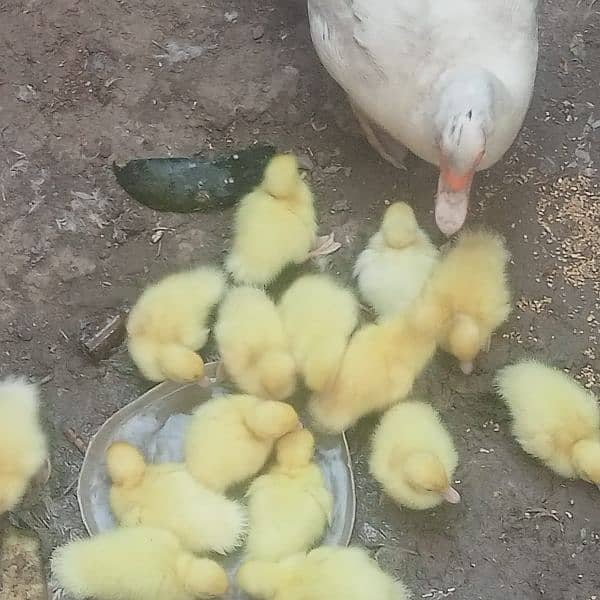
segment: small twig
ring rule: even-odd
[[[54,375],[51,373],[47,375],[45,375],[38,381],[39,385],[45,385],[54,379]]]
[[[78,479],[79,478],[75,478],[67,487],[63,492],[63,497],[67,496],[73,489],[77,483]]]
[[[403,547],[398,546],[394,546],[393,549],[398,551],[407,553],[411,555],[418,556],[420,556],[419,552]]]
[[[312,128],[316,132],[322,132],[326,130],[328,126],[326,123],[322,125],[317,125],[314,120],[315,119],[311,119],[310,123]]]
[[[104,83],[104,87],[108,89],[109,88],[115,83],[120,80],[124,78],[121,77],[114,77],[109,79]]]
[[[529,509],[525,512],[531,513],[534,518],[547,517],[551,518],[560,523],[561,521],[557,514],[553,513],[546,509]]]
[[[152,44],[153,44],[159,48],[166,52],[168,52],[168,49],[164,46],[162,45],[158,42],[154,40],[151,40]]]
[[[63,434],[67,440],[73,444],[81,453],[83,455],[85,455],[87,448],[87,444],[78,436],[74,430],[70,428],[66,428],[63,432]]]

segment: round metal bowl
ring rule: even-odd
[[[183,458],[183,440],[185,428],[193,410],[204,401],[227,393],[233,390],[215,383],[216,363],[208,363],[205,368],[211,382],[207,388],[194,384],[161,383],[124,407],[109,418],[91,440],[84,459],[78,483],[78,499],[83,522],[89,534],[93,535],[117,527],[109,506],[110,482],[106,473],[105,455],[107,448],[115,441],[127,441],[139,448],[150,463],[181,462]],[[334,508],[331,522],[322,543],[330,545],[348,545],[354,525],[356,504],[354,482],[348,445],[344,435],[334,436],[314,432],[316,445],[316,460],[322,469],[326,482],[334,497]],[[228,570],[231,582],[243,555],[243,548],[238,553],[216,559]],[[232,585],[232,591],[225,597],[234,598],[241,597]],[[303,410],[298,408],[301,419],[306,422]],[[299,404],[301,408],[304,399],[300,398]]]

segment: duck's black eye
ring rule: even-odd
[[[467,114],[467,117],[470,121],[472,118],[472,110],[469,110]]]

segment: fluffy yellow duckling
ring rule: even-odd
[[[168,380],[183,382],[199,381],[204,377],[204,363],[196,351],[203,347],[208,338],[207,320],[212,309],[219,301],[225,290],[225,275],[216,269],[208,267],[201,267],[194,270],[172,274],[147,288],[142,294],[131,311],[127,322],[128,347],[131,357],[138,368],[147,379],[157,382]]]
[[[265,600],[331,600],[340,598],[346,600],[409,600],[410,594],[405,585],[383,572],[377,564],[363,548],[324,546],[305,554],[298,554],[278,562],[258,561],[251,560],[241,566],[237,575],[237,582],[241,589],[254,598]]]
[[[252,482],[248,491],[249,530],[247,544],[247,557],[253,559],[275,561],[308,549],[321,538],[330,519],[333,506],[333,497],[327,488],[320,468],[313,460],[315,446],[312,434],[307,429],[290,432],[276,443],[276,463],[269,471]]]
[[[325,275],[306,275],[295,281],[283,295],[279,303],[279,309],[294,359],[307,387],[312,391],[320,392],[333,383],[339,368],[350,337],[357,324],[359,308],[357,300],[350,291],[340,286],[331,278]]]
[[[282,400],[292,395],[296,386],[296,370],[280,316],[274,303],[263,290],[250,287],[238,287],[229,291],[220,309],[215,329],[215,335],[224,368],[239,389],[247,393],[274,400]]]
[[[369,324],[357,330],[352,336],[333,385],[320,393],[314,394],[309,402],[309,410],[316,424],[320,429],[334,433],[339,433],[351,427],[366,414],[383,410],[409,395],[415,380],[433,356],[439,331],[436,304],[424,301],[405,315],[385,320],[378,324]]]
[[[189,471],[196,480],[213,490],[223,492],[236,483],[241,483],[254,475],[262,468],[269,457],[277,439],[299,427],[300,423],[295,410],[288,404],[272,401],[267,401],[248,395],[230,395],[212,399],[199,407],[194,414],[186,432],[185,447],[186,464]]]
[[[438,251],[427,235],[418,225],[413,209],[405,202],[397,202],[388,207],[384,215],[380,230],[372,236],[366,249],[359,255],[354,268],[354,272],[362,298],[372,307],[380,318],[396,316],[407,310],[418,299],[439,257]]]
[[[226,267],[238,283],[263,286],[273,281],[289,263],[302,263],[313,255],[327,254],[341,247],[334,242],[332,236],[317,240],[316,232],[317,228],[312,194],[309,187],[299,175],[297,159],[292,155],[277,155],[267,165],[262,183],[257,188],[242,199],[236,213],[233,247],[226,261]],[[316,241],[321,245],[311,252]]]
[[[441,347],[459,360],[462,371],[466,374],[472,373],[474,360],[481,350],[489,346],[491,335],[507,318],[510,312],[510,294],[506,270],[510,256],[504,241],[499,235],[485,231],[463,232],[454,245],[440,261],[433,271],[431,278],[431,292],[436,295],[445,312],[444,319],[444,328],[440,341]]]
[[[23,498],[31,482],[44,468],[48,469],[46,438],[40,426],[38,388],[22,379],[8,378],[0,383],[0,515],[15,508]]]
[[[567,374],[533,360],[527,360],[504,368],[498,374],[496,380],[497,389],[509,408],[513,418],[513,432],[517,440],[526,452],[539,459],[560,476],[568,478],[579,478],[600,486],[600,409],[596,398]]]
[[[169,531],[143,527],[118,529],[83,540],[71,542],[55,550],[52,560],[52,573],[66,592],[77,600],[92,598],[99,600],[190,600],[224,595],[229,587],[226,572],[215,562],[204,558],[198,558],[182,549],[176,537]]]
[[[428,509],[438,505],[444,500],[454,504],[460,502],[460,494],[450,485],[459,460],[452,439],[437,413],[428,403],[416,401],[405,401],[390,409],[382,418],[374,434],[369,466],[371,474],[382,486],[385,492],[398,504],[414,509]]]
[[[185,549],[197,553],[212,551],[225,554],[233,550],[241,544],[246,525],[245,512],[240,503],[228,499],[204,487],[193,479],[183,465],[171,463],[154,465],[147,465],[143,456],[136,448],[125,442],[116,442],[109,447],[106,457],[108,472],[113,484],[110,491],[110,505],[117,519],[122,525],[159,527],[170,531],[177,536]]]

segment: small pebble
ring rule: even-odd
[[[261,39],[264,35],[265,31],[263,26],[262,25],[258,25],[252,28],[252,36],[253,40],[257,41]]]
[[[346,198],[342,198],[337,200],[332,204],[331,209],[334,212],[340,212],[347,211],[349,208],[348,200]]]
[[[313,171],[315,166],[313,161],[310,156],[306,153],[298,153],[297,156],[298,164],[301,169],[308,171]]]

